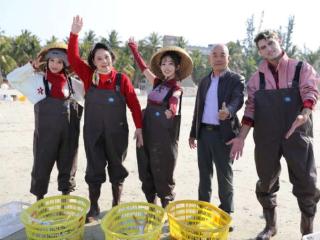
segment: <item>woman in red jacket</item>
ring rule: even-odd
[[[128,144],[128,125],[126,115],[126,104],[132,112],[133,120],[136,126],[135,137],[139,146],[143,145],[142,134],[141,128],[142,124],[141,108],[133,87],[129,79],[125,74],[117,72],[113,67],[115,56],[109,47],[102,43],[95,44],[88,57],[88,64],[80,58],[78,47],[78,35],[82,28],[83,24],[81,17],[76,16],[73,20],[69,42],[68,59],[73,69],[84,83],[86,93],[85,98],[84,141],[87,160],[87,166],[85,179],[89,187],[89,196],[91,203],[90,211],[87,215],[87,221],[90,222],[96,219],[100,212],[98,201],[100,194],[101,184],[106,181],[105,167],[107,166],[109,177],[112,187],[113,200],[112,205],[114,206],[119,204],[124,180],[128,176],[128,172],[122,164],[126,156]]]

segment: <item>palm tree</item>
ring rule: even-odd
[[[162,38],[158,33],[154,32],[153,32],[146,38],[145,39],[143,43],[142,41],[142,45],[144,45],[144,51],[143,51],[145,59],[150,59],[153,53],[154,54],[162,45]]]
[[[15,38],[14,39],[12,45],[12,50],[11,55],[16,61],[19,66],[23,65],[24,64],[28,61],[35,58],[37,54],[40,50],[41,49],[40,42],[39,38],[35,35],[33,35],[30,31],[26,30],[22,30],[21,34]]]
[[[58,38],[53,35],[52,35],[50,39],[46,41],[46,46],[56,43],[59,41]]]
[[[120,48],[120,44],[123,43],[119,40],[119,36],[117,31],[116,30],[112,30],[108,35],[108,38],[107,39],[103,37],[102,37],[100,41],[104,43],[110,47],[111,49],[116,50],[114,49],[118,49]]]
[[[85,32],[85,35],[83,39],[82,44],[80,44],[80,54],[83,58],[87,58],[90,51],[96,41],[97,40],[96,35],[93,30],[89,30],[88,32]]]
[[[188,42],[183,36],[179,37],[178,36],[176,44],[177,46],[183,48],[184,50],[187,46]]]
[[[11,71],[18,66],[15,60],[11,57],[12,47],[12,43],[13,39],[5,36],[0,35],[0,75],[9,73]]]

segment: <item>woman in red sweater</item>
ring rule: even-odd
[[[157,196],[160,198],[162,207],[166,207],[169,202],[174,200],[175,195],[173,191],[175,184],[173,175],[177,157],[179,132],[180,128],[182,91],[179,82],[189,76],[192,71],[192,61],[187,52],[178,47],[166,47],[162,48],[151,57],[151,69],[148,68],[138,51],[138,47],[133,39],[129,39],[129,46],[140,69],[153,87],[152,91],[148,95],[148,101],[143,120],[143,130],[144,146],[137,145],[137,152],[139,176],[142,183],[142,188],[148,202],[156,203]]]
[[[112,189],[113,199],[112,206],[119,205],[124,180],[128,176],[128,172],[122,164],[126,156],[128,144],[128,125],[126,115],[126,104],[131,111],[136,128],[135,137],[139,146],[143,146],[142,131],[142,121],[141,108],[133,87],[129,79],[125,74],[117,72],[113,67],[115,56],[109,47],[102,43],[95,44],[88,57],[88,64],[80,58],[78,47],[78,35],[82,28],[83,22],[81,17],[76,16],[73,20],[69,42],[68,59],[73,69],[84,83],[86,93],[85,98],[84,141],[87,160],[87,166],[85,179],[89,187],[89,197],[91,202],[91,206],[87,218],[88,222],[94,221],[98,216],[100,212],[98,201],[100,194],[101,184],[106,181],[106,176],[105,167],[107,166],[110,181],[112,185]]]

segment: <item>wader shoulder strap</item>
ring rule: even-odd
[[[294,78],[292,82],[292,87],[294,88],[299,87],[300,74],[303,62],[301,61],[300,60],[296,66]]]
[[[182,103],[182,97],[183,93],[181,90],[180,100],[179,105],[180,103],[178,115],[181,115]]]
[[[259,88],[260,90],[264,90],[265,88],[265,78],[264,73],[260,72],[259,73],[260,84]]]
[[[70,94],[74,94],[75,93],[72,85],[72,81],[70,77],[68,77],[68,85]]]
[[[120,92],[121,86],[122,74],[121,73],[117,73],[116,76],[116,84],[115,88],[116,92]]]
[[[45,79],[45,76],[43,76],[43,81],[45,88],[45,93],[48,98],[50,95],[50,91],[49,87],[48,80]]]

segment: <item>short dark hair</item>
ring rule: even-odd
[[[159,65],[161,65],[162,59],[167,56],[170,56],[168,57],[172,58],[173,61],[176,67],[179,65],[180,65],[181,61],[181,57],[177,52],[173,51],[167,51],[164,53],[163,54],[160,59]]]
[[[257,34],[254,40],[255,43],[257,48],[259,48],[258,46],[258,42],[261,40],[267,40],[273,38],[279,38],[278,33],[272,30],[266,30]]]
[[[94,58],[97,51],[97,50],[102,49],[103,49],[109,52],[111,56],[112,60],[112,62],[114,62],[116,58],[115,59],[115,54],[113,52],[110,47],[103,43],[99,42],[100,43],[96,43],[92,49],[90,51],[88,57],[88,62],[89,66],[93,69],[96,69],[96,66],[94,64]]]

